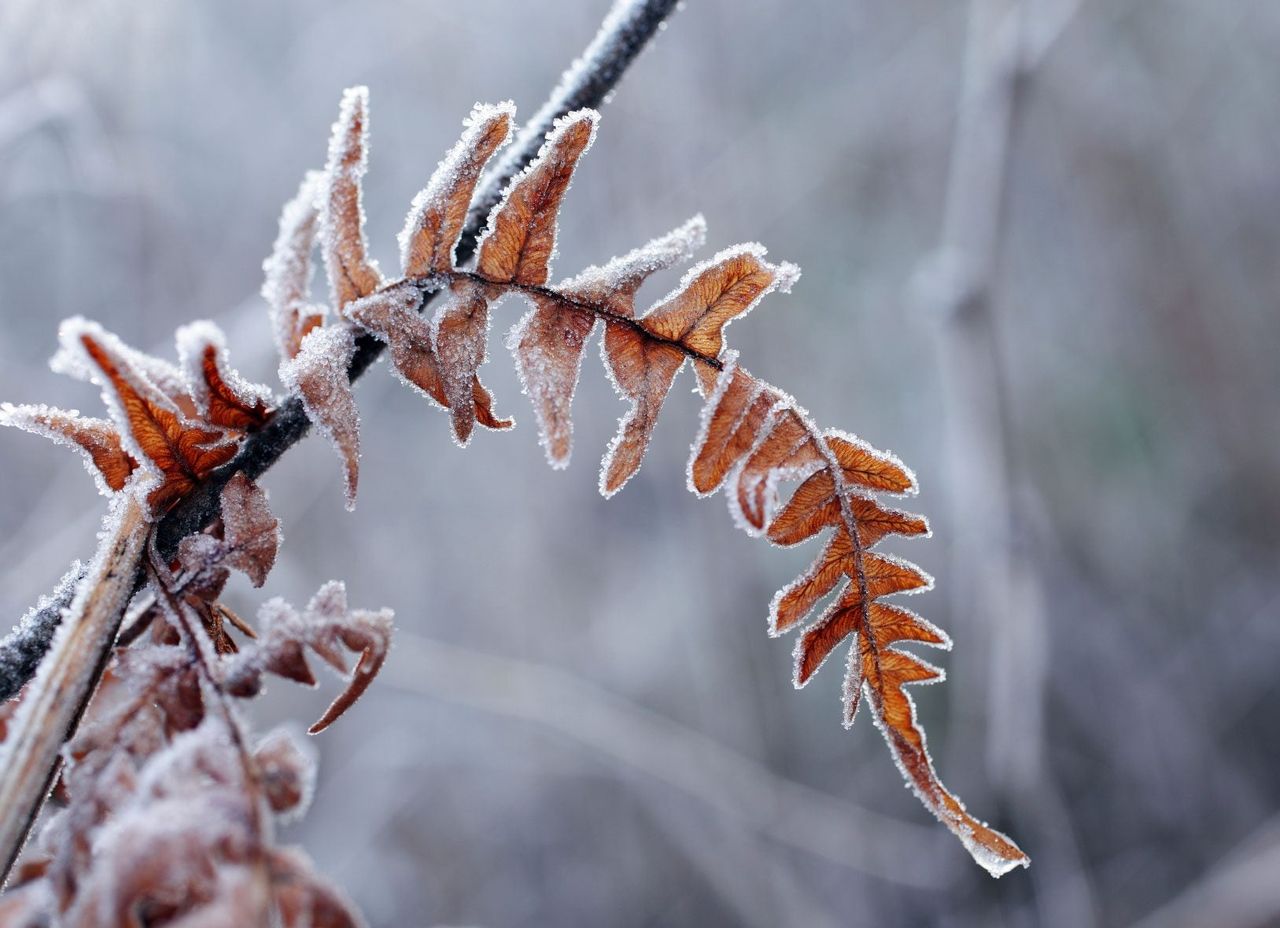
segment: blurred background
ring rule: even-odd
[[[938,589],[909,603],[952,634],[948,684],[915,691],[943,781],[1031,853],[1034,866],[993,882],[906,789],[870,719],[840,729],[840,661],[794,693],[790,642],[766,636],[768,599],[810,561],[814,548],[778,551],[735,530],[721,501],[692,498],[683,475],[700,405],[682,376],[639,476],[608,503],[596,493],[596,467],[622,409],[590,349],[576,405],[575,460],[566,473],[548,469],[501,336],[524,310],[512,301],[497,311],[484,378],[519,428],[454,447],[446,416],[378,370],[359,384],[364,454],[358,511],[344,512],[337,460],[321,440],[307,440],[264,479],[286,533],[282,559],[264,592],[303,601],[328,577],[345,578],[354,605],[394,607],[401,638],[381,679],[343,722],[314,742],[322,768],[311,812],[285,831],[354,897],[373,925],[1244,926],[1280,924],[1280,363],[1280,122],[1280,7],[1260,0],[979,0],[972,6],[947,0],[691,0],[621,85],[564,206],[558,277],[622,252],[702,211],[711,226],[707,251],[756,239],[806,272],[790,296],[774,295],[729,334],[750,369],[793,392],[818,420],[895,451],[917,470],[933,539],[887,545],[936,575]],[[133,0],[0,0],[0,398],[98,410],[94,390],[48,372],[59,319],[84,313],[141,347],[172,351],[168,333],[191,318],[212,317],[228,331],[234,363],[255,379],[274,382],[274,355],[258,286],[279,210],[307,168],[320,167],[342,87],[369,84],[373,144],[365,198],[374,252],[392,269],[403,215],[475,102],[513,98],[527,116],[593,34],[608,0],[144,3]],[[75,558],[90,555],[103,505],[75,457],[8,430],[0,435],[0,615],[17,619]],[[277,683],[254,708],[260,726],[312,720],[334,690],[330,679],[317,694]],[[229,604],[250,616],[264,594],[236,586]]]

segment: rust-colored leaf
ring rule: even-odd
[[[427,187],[415,197],[400,238],[402,270],[406,277],[414,278],[452,270],[454,250],[463,229],[477,180],[492,154],[508,140],[515,111],[514,105],[509,102],[496,106],[476,106],[467,121],[465,133],[433,173]]]
[[[511,420],[498,418],[493,414],[491,397],[479,380],[477,372],[486,357],[489,320],[489,298],[483,286],[465,278],[456,281],[434,317],[431,328],[432,344],[439,367],[440,382],[446,407],[450,410],[455,439],[464,447],[469,441],[475,424],[478,420],[489,428],[504,429],[513,425]]]
[[[96,369],[111,411],[126,436],[126,448],[134,457],[158,473],[160,483],[148,493],[148,502],[153,512],[161,513],[200,483],[208,473],[234,456],[237,447],[221,430],[205,427],[186,418],[176,406],[132,366],[117,339],[90,323],[74,321],[63,328],[64,343],[70,349],[76,345]]]
[[[691,491],[700,496],[710,495],[720,487],[731,470],[752,448],[771,421],[771,412],[780,400],[779,395],[766,384],[753,377],[737,365],[737,352],[729,351],[726,355],[725,366],[704,407],[699,435],[695,441],[689,467],[688,481]]]
[[[225,339],[220,329],[211,322],[196,322],[180,328],[177,334],[177,343],[189,389],[199,417],[212,425],[239,432],[255,429],[264,424],[270,413],[270,391],[267,387],[248,383],[228,363]]]
[[[815,473],[805,480],[769,524],[768,538],[775,543],[786,546],[798,543],[837,523],[842,518],[834,479],[828,467]],[[854,493],[849,495],[849,504],[859,527],[859,536],[868,548],[889,533],[911,536],[928,534],[928,521],[920,516],[883,507],[873,498]]]
[[[608,320],[602,345],[605,364],[619,392],[630,401],[630,408],[619,421],[619,430],[604,457],[600,477],[600,492],[607,497],[613,495],[633,476],[640,466],[663,402],[686,356],[680,350],[669,345],[651,340],[633,328]]]
[[[377,289],[382,279],[375,263],[369,257],[365,238],[362,199],[362,179],[367,167],[368,90],[364,87],[354,87],[344,91],[339,116],[333,127],[323,188],[320,199],[320,241],[334,304],[338,308]]]
[[[878,450],[855,436],[834,430],[828,430],[823,434],[826,444],[839,463],[845,480],[848,484],[874,491],[885,491],[897,494],[914,493],[917,488],[915,476],[904,464],[891,454]]]
[[[76,448],[85,455],[86,462],[104,489],[111,492],[121,491],[138,463],[124,450],[118,430],[112,423],[105,420],[83,417],[74,411],[66,411],[39,405],[14,405],[6,403],[0,405],[0,425],[12,426],[50,438],[56,442]]]
[[[439,364],[436,357],[430,322],[421,316],[422,292],[411,280],[381,290],[344,307],[343,316],[388,344],[395,373],[405,382],[443,408],[449,409]],[[472,387],[477,422],[490,429],[506,429],[513,424],[512,420],[499,418],[493,413],[491,395],[475,376]]]
[[[765,294],[776,287],[787,291],[798,275],[798,270],[791,264],[776,266],[764,261],[765,250],[760,245],[739,245],[724,251],[690,270],[677,289],[647,313],[641,321],[646,330],[667,340],[678,343],[696,354],[706,358],[719,358],[723,347],[723,330],[732,320],[749,312]],[[714,368],[708,368],[700,376],[708,393],[715,382]]]
[[[802,412],[790,405],[776,407],[764,436],[740,466],[734,478],[735,492],[730,499],[735,514],[749,531],[758,532],[764,528],[774,505],[777,482],[787,478],[802,478],[826,463]]]
[[[595,307],[620,316],[633,317],[636,291],[650,275],[688,257],[705,238],[705,223],[699,215],[674,231],[600,267],[591,267],[555,288],[559,298],[538,293],[531,296],[534,307],[514,328],[508,341],[526,390],[532,398],[544,449],[553,467],[562,468],[568,465],[572,434],[571,403],[580,371],[583,350],[596,322],[596,312],[582,307]]]
[[[280,539],[279,522],[270,511],[266,493],[243,473],[236,473],[223,488],[221,495],[221,516],[224,529],[223,545],[225,549],[224,563],[246,573],[255,587],[261,587],[275,562]]]
[[[490,215],[488,227],[479,244],[476,269],[487,279],[498,282],[540,286],[546,283],[549,275],[549,262],[555,250],[557,217],[560,204],[569,186],[578,161],[592,141],[599,116],[593,110],[580,110],[558,119],[535,160],[513,180],[502,201]]]

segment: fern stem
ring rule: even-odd
[[[680,341],[660,335],[644,327],[638,319],[611,311],[605,307],[575,300],[550,287],[492,280],[474,271],[457,271],[452,273],[434,275],[435,280],[447,281],[457,279],[464,279],[488,286],[493,286],[528,295],[536,295],[551,299],[570,307],[591,313],[603,319],[629,328],[643,336],[646,340],[676,349],[694,361],[702,363],[717,371],[724,370],[724,362],[717,358],[702,354]]]

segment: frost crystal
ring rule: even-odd
[[[347,371],[354,352],[354,334],[348,325],[318,327],[306,335],[297,357],[280,364],[279,377],[288,390],[301,396],[308,415],[338,452],[344,468],[346,504],[348,509],[354,509],[358,478],[359,448],[359,417]]]

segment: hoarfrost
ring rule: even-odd
[[[280,364],[279,376],[286,389],[301,396],[309,417],[338,453],[344,467],[346,507],[354,510],[358,479],[359,453],[359,416],[347,370],[355,349],[354,333],[346,324],[314,329],[303,338],[301,349],[296,357]]]
[[[47,438],[62,446],[71,448],[81,454],[86,468],[93,477],[100,494],[108,497],[122,489],[133,468],[133,463],[124,451],[120,434],[111,421],[81,416],[76,410],[62,410],[41,404],[16,406],[9,403],[0,403],[0,425],[18,428]]]
[[[269,306],[277,348],[282,359],[289,359],[296,355],[307,330],[322,323],[326,310],[311,303],[312,254],[317,236],[319,216],[318,199],[323,188],[325,174],[321,171],[308,171],[294,198],[285,205],[279,221],[279,231],[271,253],[263,263],[264,281],[260,292]]]
[[[399,239],[402,269],[405,277],[420,277],[435,272],[447,272],[453,268],[455,248],[464,226],[476,182],[492,154],[509,140],[511,125],[515,117],[515,106],[510,100],[496,105],[477,104],[464,122],[466,131],[438,165],[427,186],[415,196]]]
[[[6,701],[15,696],[32,676],[50,645],[62,619],[86,573],[86,566],[77,559],[62,577],[51,593],[42,596],[0,643],[0,701]]]
[[[531,397],[539,426],[540,439],[552,467],[565,468],[569,463],[572,435],[571,404],[580,374],[583,351],[596,323],[595,312],[572,306],[572,302],[601,307],[618,315],[634,316],[634,294],[648,276],[690,256],[705,238],[705,220],[697,215],[681,227],[599,267],[590,267],[554,288],[566,299],[538,296],[532,297],[534,307],[512,329],[506,342],[514,356],[525,393]]]
[[[200,415],[207,417],[210,405],[210,383],[204,368],[206,352],[212,347],[215,368],[222,381],[240,403],[247,407],[270,405],[273,398],[271,389],[267,386],[248,382],[229,363],[225,335],[216,324],[209,320],[200,320],[182,326],[177,330],[175,338],[179,361],[190,394]]]
[[[350,301],[373,292],[381,284],[382,278],[375,262],[368,257],[364,230],[365,218],[362,201],[361,182],[367,168],[368,132],[368,89],[358,85],[344,91],[338,119],[333,125],[320,207],[320,241],[334,305],[339,309]]]

